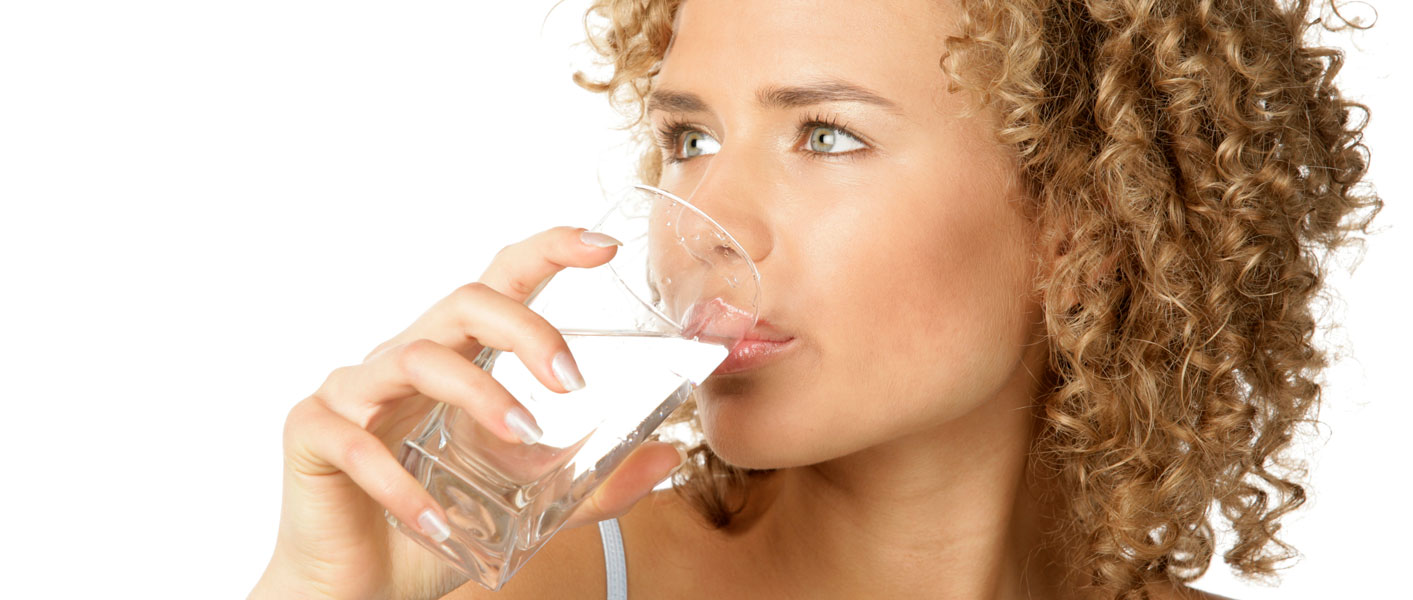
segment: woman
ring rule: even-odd
[[[630,596],[636,598],[1212,598],[1187,587],[1213,559],[1213,503],[1237,535],[1223,559],[1242,574],[1267,575],[1292,549],[1276,536],[1281,516],[1302,505],[1305,489],[1284,455],[1296,426],[1314,415],[1324,357],[1311,343],[1310,301],[1323,282],[1319,259],[1366,225],[1382,202],[1357,188],[1366,168],[1354,108],[1330,82],[1341,56],[1302,41],[1313,16],[1307,3],[1189,0],[638,1],[602,0],[590,12],[608,21],[591,39],[615,68],[609,81],[575,80],[609,97],[657,140],[639,169],[643,180],[687,196],[724,224],[758,263],[764,288],[761,335],[782,341],[782,351],[747,371],[709,378],[676,416],[703,434],[668,491],[650,492],[681,460],[670,443],[646,443],[511,582],[495,594],[469,584],[384,525],[382,508],[434,535],[445,528],[441,511],[389,452],[434,399],[460,405],[508,439],[534,434],[506,393],[468,361],[482,345],[513,349],[551,390],[565,391],[581,383],[559,335],[518,301],[558,269],[601,265],[614,254],[614,239],[572,228],[555,228],[504,249],[479,281],[458,289],[359,364],[338,369],[287,418],[284,508],[274,557],[251,597],[602,597],[606,576],[600,533],[622,531]]]

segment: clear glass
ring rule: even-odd
[[[445,542],[437,542],[388,514],[388,522],[490,590],[498,590],[558,531],[579,503],[599,487],[631,451],[643,442],[726,357],[757,321],[760,276],[745,250],[713,218],[665,190],[638,184],[625,193],[603,219],[592,228],[624,242],[610,263],[591,269],[567,268],[542,284],[526,302],[564,335],[587,385],[578,391],[560,395],[545,388],[513,354],[486,347],[475,360],[529,409],[544,435],[535,445],[508,444],[453,406],[438,404],[404,441],[399,460],[446,510],[452,534]]]

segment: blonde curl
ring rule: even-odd
[[[999,114],[998,139],[1012,147],[1031,201],[1027,211],[1058,255],[1034,282],[1044,298],[1052,386],[1038,402],[1041,427],[1030,452],[1032,470],[1054,483],[1058,527],[1049,538],[1067,551],[1075,586],[1098,598],[1146,598],[1146,584],[1164,580],[1189,582],[1203,575],[1215,552],[1212,507],[1229,523],[1236,541],[1222,559],[1247,577],[1271,576],[1296,550],[1278,537],[1281,518],[1306,502],[1305,463],[1290,455],[1298,428],[1316,422],[1327,355],[1314,344],[1313,304],[1323,289],[1327,258],[1366,229],[1383,202],[1364,182],[1368,152],[1361,140],[1368,109],[1343,97],[1334,82],[1344,55],[1308,40],[1313,27],[1354,26],[1335,5],[1301,1],[1139,0],[958,0],[963,17],[938,66],[954,90],[969,93]],[[599,0],[584,15],[589,42],[612,72],[604,82],[574,73],[580,87],[607,95],[639,140],[648,141],[644,103],[667,49],[680,0]],[[759,472],[728,465],[700,442],[674,480],[674,489],[714,527],[727,527]],[[661,176],[659,151],[648,145],[637,167],[640,180],[655,185]],[[664,425],[689,424],[700,437],[693,398]]]

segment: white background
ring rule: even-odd
[[[588,225],[605,204],[602,191],[627,183],[628,153],[606,101],[571,84],[573,66],[585,67],[581,0],[569,0],[548,16],[552,2],[180,1],[11,0],[0,4],[0,385],[5,410],[3,511],[8,519],[0,561],[5,597],[243,597],[263,569],[273,544],[279,509],[282,424],[286,411],[340,365],[353,363],[455,287],[476,278],[496,249],[554,224]],[[1388,0],[1374,31],[1327,38],[1352,49],[1343,86],[1373,106],[1371,178],[1389,204],[1353,278],[1337,270],[1331,280],[1343,298],[1329,318],[1342,326],[1328,339],[1351,355],[1331,372],[1314,470],[1315,494],[1305,510],[1287,520],[1286,537],[1305,553],[1277,589],[1237,582],[1218,559],[1200,587],[1238,598],[1410,597],[1405,584],[1407,425],[1413,415],[1408,388],[1408,278],[1410,271],[1407,90],[1413,14],[1405,3]]]

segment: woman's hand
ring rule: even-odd
[[[251,598],[438,598],[462,584],[466,578],[425,549],[390,528],[383,516],[384,507],[400,520],[435,538],[447,535],[445,512],[394,457],[393,450],[439,401],[456,406],[507,442],[522,443],[510,414],[525,410],[497,381],[470,361],[486,346],[513,352],[548,389],[565,393],[578,375],[572,361],[556,375],[554,357],[569,350],[564,339],[548,322],[522,304],[541,282],[565,267],[593,267],[607,262],[617,252],[613,239],[578,228],[558,227],[537,234],[500,251],[479,281],[463,286],[431,307],[406,330],[375,348],[360,364],[336,368],[318,390],[291,408],[285,423],[283,501],[276,548],[264,574],[251,594]],[[671,444],[654,442],[641,445],[595,493],[578,507],[564,527],[571,528],[623,515],[681,462],[679,453]]]

